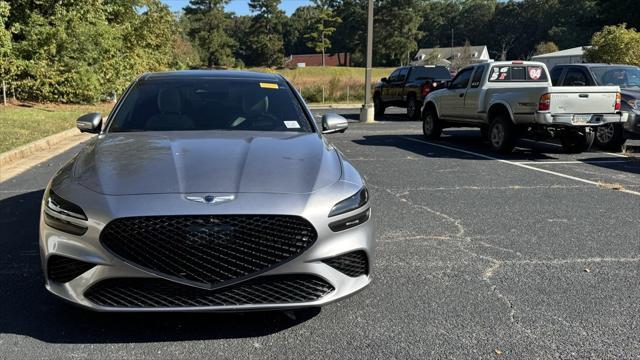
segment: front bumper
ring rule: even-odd
[[[323,221],[313,221],[317,216],[311,211],[300,214],[316,228],[318,236],[314,244],[296,257],[291,260],[260,274],[237,283],[236,285],[263,278],[283,276],[315,276],[330,284],[332,290],[316,300],[296,302],[279,302],[248,304],[230,304],[213,306],[185,305],[148,306],[105,306],[91,300],[86,292],[108,279],[161,279],[165,281],[173,281],[162,274],[152,273],[113,254],[103,247],[99,239],[101,231],[108,222],[101,219],[92,219],[88,212],[90,229],[83,235],[73,235],[51,228],[41,218],[40,227],[40,251],[46,280],[46,287],[50,292],[63,299],[86,308],[97,311],[135,312],[176,311],[207,312],[288,309],[322,306],[353,294],[365,288],[371,281],[371,270],[374,258],[374,241],[372,219],[345,231],[333,232],[328,227],[328,222],[350,217],[361,212],[371,210],[366,207]],[[47,262],[53,256],[60,256],[95,265],[87,271],[67,282],[56,282],[47,277]],[[329,260],[357,251],[365,252],[368,260],[369,272],[358,276],[351,276],[328,264]]]
[[[629,114],[628,118],[624,125],[624,129],[627,134],[627,138],[640,139],[640,110],[631,110]]]
[[[586,127],[599,126],[614,123],[626,123],[629,115],[627,112],[622,112],[611,114],[578,114],[581,115],[585,115],[590,116],[590,119],[586,121],[576,121],[573,114],[553,114],[549,112],[535,112],[535,122],[542,125],[570,127]]]

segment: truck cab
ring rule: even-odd
[[[386,108],[392,106],[406,108],[409,120],[419,120],[421,106],[425,97],[432,91],[441,87],[447,81],[451,79],[450,73],[445,66],[423,65],[425,66],[407,66],[398,68],[391,73],[388,77],[382,78],[380,83],[376,84],[374,91],[375,114],[383,114]]]

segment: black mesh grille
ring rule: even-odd
[[[336,257],[322,260],[327,264],[345,274],[351,277],[355,277],[369,273],[368,257],[364,251],[357,251],[349,253]]]
[[[244,215],[229,215],[219,216],[200,215],[196,216],[165,216],[122,218],[111,222],[102,230],[101,241],[104,246],[116,255],[128,262],[174,280],[205,288],[215,288],[231,284],[266,271],[286,262],[302,253],[314,243],[317,237],[316,231],[308,221],[296,216]]]
[[[95,266],[96,265],[69,258],[52,254],[47,261],[47,275],[49,279],[56,282],[65,283],[77,277]]]
[[[134,278],[111,279],[102,281],[88,289],[84,294],[87,299],[100,306],[111,307],[146,308],[173,307],[195,307],[218,306],[301,303],[314,301],[319,299],[333,291],[334,287],[322,278],[311,275],[287,275],[285,276],[266,276],[252,279],[220,289],[212,290],[202,289],[176,283],[162,279]]]

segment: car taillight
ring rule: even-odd
[[[615,110],[617,111],[621,110],[621,103],[622,97],[620,92],[618,92],[617,94],[616,92],[616,97]]]
[[[538,110],[541,111],[549,111],[550,109],[551,94],[547,93],[545,94],[543,94],[540,98]]]
[[[428,83],[424,83],[421,89],[421,93],[423,97],[426,97],[429,93],[431,89],[430,84]]]

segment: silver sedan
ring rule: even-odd
[[[322,129],[318,129],[302,98],[285,79],[278,75],[233,71],[186,71],[145,74],[131,85],[105,121],[96,112],[82,116],[76,123],[81,131],[98,134],[52,178],[44,194],[40,223],[40,249],[47,290],[73,303],[98,311],[238,311],[262,309],[291,309],[324,305],[359,291],[369,284],[375,248],[369,196],[361,175],[322,134],[347,130],[348,122],[336,114],[324,115]]]

